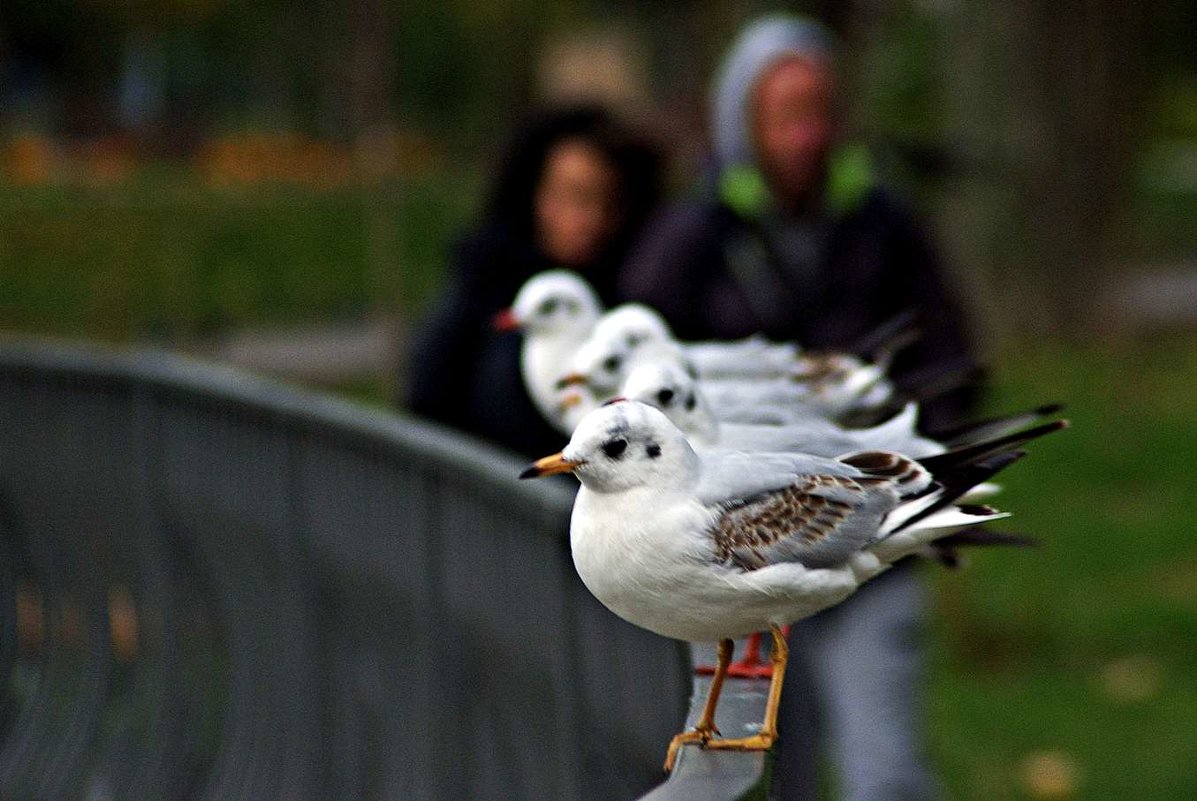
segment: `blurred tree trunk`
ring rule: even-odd
[[[394,105],[397,59],[395,6],[387,0],[322,0],[316,13],[312,14],[321,46],[318,58],[320,77],[318,84],[319,129],[322,134],[341,141],[355,141],[360,137],[387,130],[395,124]]]
[[[392,112],[395,78],[393,66],[396,62],[395,41],[395,21],[392,16],[392,4],[385,0],[347,0],[351,47],[349,55],[349,110],[353,132],[358,136],[389,127],[394,121]]]
[[[949,136],[964,149],[969,166],[951,214],[957,257],[981,269],[1009,307],[1000,311],[1002,328],[1084,334],[1095,294],[1121,253],[1122,213],[1129,195],[1133,159],[1144,130],[1142,108],[1152,90],[1152,48],[1162,0],[1140,3],[1104,0],[1045,3],[1038,0],[1011,0],[1002,4],[965,0],[951,7],[945,18],[948,45],[946,77],[950,99]]]

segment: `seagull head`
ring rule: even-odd
[[[570,362],[570,371],[559,379],[557,387],[563,389],[570,387],[584,387],[597,398],[606,399],[612,397],[621,386],[632,352],[622,340],[596,337],[592,335],[578,348]]]
[[[571,362],[571,372],[562,378],[559,386],[586,383],[598,398],[610,398],[619,391],[631,369],[644,361],[685,360],[680,349],[660,315],[650,308],[641,304],[623,304],[600,318],[589,337],[578,349]]]
[[[560,453],[538,460],[522,473],[520,478],[533,478],[572,471],[589,490],[601,493],[613,493],[644,486],[668,489],[683,487],[694,480],[698,469],[698,458],[681,431],[659,409],[634,401],[621,401],[594,409],[582,419],[566,447]]]
[[[672,332],[662,316],[654,309],[644,304],[636,303],[626,303],[612,309],[600,318],[594,329],[593,338],[614,342],[618,341],[631,350],[650,343],[668,343],[674,341]]]
[[[596,294],[587,282],[575,273],[565,270],[551,270],[539,273],[528,280],[518,292],[512,306],[496,314],[492,325],[498,330],[521,329],[532,335],[563,335],[581,337],[586,336],[601,314],[601,304]]]
[[[704,398],[698,383],[682,362],[666,360],[640,361],[630,372],[624,384],[622,394],[628,399],[642,402],[659,409],[696,444],[713,444],[717,438],[718,424]]]

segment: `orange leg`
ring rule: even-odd
[[[714,722],[715,712],[734,649],[734,642],[730,639],[723,639],[717,645],[717,661],[702,713],[694,729],[678,734],[671,740],[664,767],[666,773],[671,772],[679,749],[684,744],[694,742],[705,745],[719,733]]]
[[[748,636],[745,642],[745,649],[743,657],[730,665],[728,669],[727,675],[736,678],[771,678],[773,668],[771,663],[764,662],[761,658],[761,635],[758,631]],[[695,672],[699,675],[710,675],[714,673],[716,667],[709,665],[700,665],[695,668]],[[789,626],[783,626],[782,631],[784,636],[789,637]]]
[[[712,739],[703,743],[703,747],[722,750],[769,750],[777,739],[777,716],[785,670],[788,659],[788,647],[781,629],[775,625],[771,626],[772,642],[771,660],[773,671],[762,726],[758,734],[749,737],[729,739]]]

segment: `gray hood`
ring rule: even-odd
[[[833,36],[825,27],[811,19],[792,15],[779,14],[760,18],[743,29],[717,75],[714,87],[711,128],[716,157],[720,172],[730,167],[754,165],[756,160],[748,116],[748,105],[752,89],[763,72],[780,59],[795,55],[831,62],[834,48]]]

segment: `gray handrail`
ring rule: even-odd
[[[230,370],[158,352],[0,343],[0,627],[6,681],[0,699],[0,797],[275,798],[631,798],[657,785],[664,746],[679,724],[691,678],[685,649],[623,623],[593,601],[572,570],[564,535],[574,489],[568,482],[518,482],[521,460],[426,422],[357,406]],[[765,758],[686,750],[674,775],[651,798],[735,798],[764,791]],[[759,716],[758,686],[728,683],[719,724],[735,726]]]

